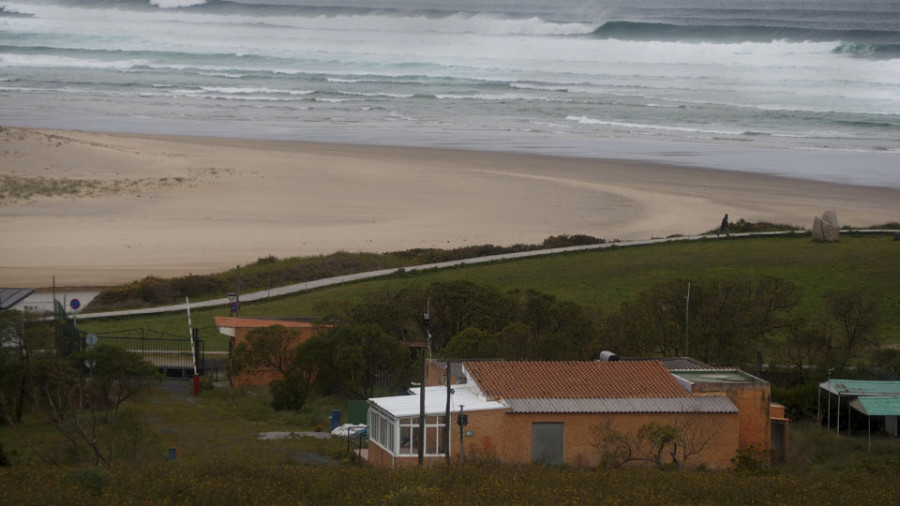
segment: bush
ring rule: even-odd
[[[290,370],[283,379],[274,381],[270,385],[270,390],[272,397],[271,407],[277,411],[297,411],[301,409],[305,403],[309,395],[311,388],[309,384],[301,373],[294,370]]]
[[[4,451],[2,443],[0,443],[0,467],[7,467],[11,465],[9,458]]]
[[[771,449],[767,450],[759,448],[751,444],[748,448],[742,448],[738,449],[736,456],[730,460],[735,465],[735,469],[738,471],[753,473],[761,473],[767,471],[772,453]]]
[[[87,468],[74,471],[68,475],[68,479],[72,482],[82,487],[95,496],[100,496],[105,488],[110,484],[110,479],[108,475],[98,468]]]

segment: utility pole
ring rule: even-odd
[[[689,312],[690,292],[691,284],[692,283],[688,282],[685,311],[685,357],[689,357]]]
[[[423,321],[427,335],[427,349],[422,349],[421,366],[420,399],[420,406],[418,436],[419,441],[418,452],[418,464],[421,468],[424,462],[425,438],[425,379],[426,373],[425,360],[426,352],[430,352],[431,333],[430,324],[430,314],[426,311],[423,316]]]
[[[465,428],[467,424],[467,414],[464,413],[464,405],[460,404],[460,409],[457,422],[459,427],[460,451],[460,462],[463,462],[465,459],[464,442],[464,436]]]
[[[447,388],[445,417],[444,446],[447,464],[450,465],[450,432],[452,426],[450,422],[451,406],[451,395],[454,391],[451,387],[451,361],[448,357],[446,365],[446,384]]]

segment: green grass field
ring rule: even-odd
[[[880,301],[883,337],[887,343],[900,343],[900,291],[896,288],[900,275],[900,242],[891,234],[868,235],[844,233],[838,243],[815,243],[805,234],[771,237],[710,239],[588,251],[407,274],[337,286],[264,301],[243,304],[241,316],[275,316],[280,317],[317,316],[317,308],[334,301],[359,301],[370,295],[414,285],[425,285],[437,281],[468,280],[494,286],[501,290],[532,289],[605,311],[633,298],[656,283],[677,280],[691,281],[736,278],[757,278],[764,275],[782,278],[797,284],[804,290],[800,310],[815,311],[824,293],[847,288],[859,288],[876,295]],[[125,329],[144,328],[187,336],[187,320],[184,312],[163,315],[80,321],[79,327],[82,331],[99,333]],[[213,315],[229,315],[228,306],[214,309],[192,311],[192,319],[209,351],[226,350],[226,342],[214,326]]]

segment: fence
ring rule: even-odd
[[[189,380],[194,377],[194,363],[196,362],[197,372],[200,376],[206,373],[204,346],[204,342],[197,338],[197,329],[194,329],[193,340],[194,344],[193,348],[189,339],[162,332],[142,328],[123,331],[118,331],[100,334],[95,334],[99,343],[114,345],[141,355],[143,359],[156,365],[166,379]]]

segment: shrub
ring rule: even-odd
[[[95,496],[100,496],[105,488],[110,484],[110,477],[100,469],[96,468],[87,468],[74,471],[68,475],[69,481],[81,486]]]
[[[748,447],[738,449],[736,456],[731,459],[737,471],[753,473],[762,473],[767,471],[772,453],[771,449],[765,449],[759,448],[754,445]]]
[[[310,385],[301,373],[295,370],[288,371],[283,379],[274,381],[269,386],[272,397],[271,407],[277,411],[296,411],[301,409],[305,403],[309,395],[311,389]]]

